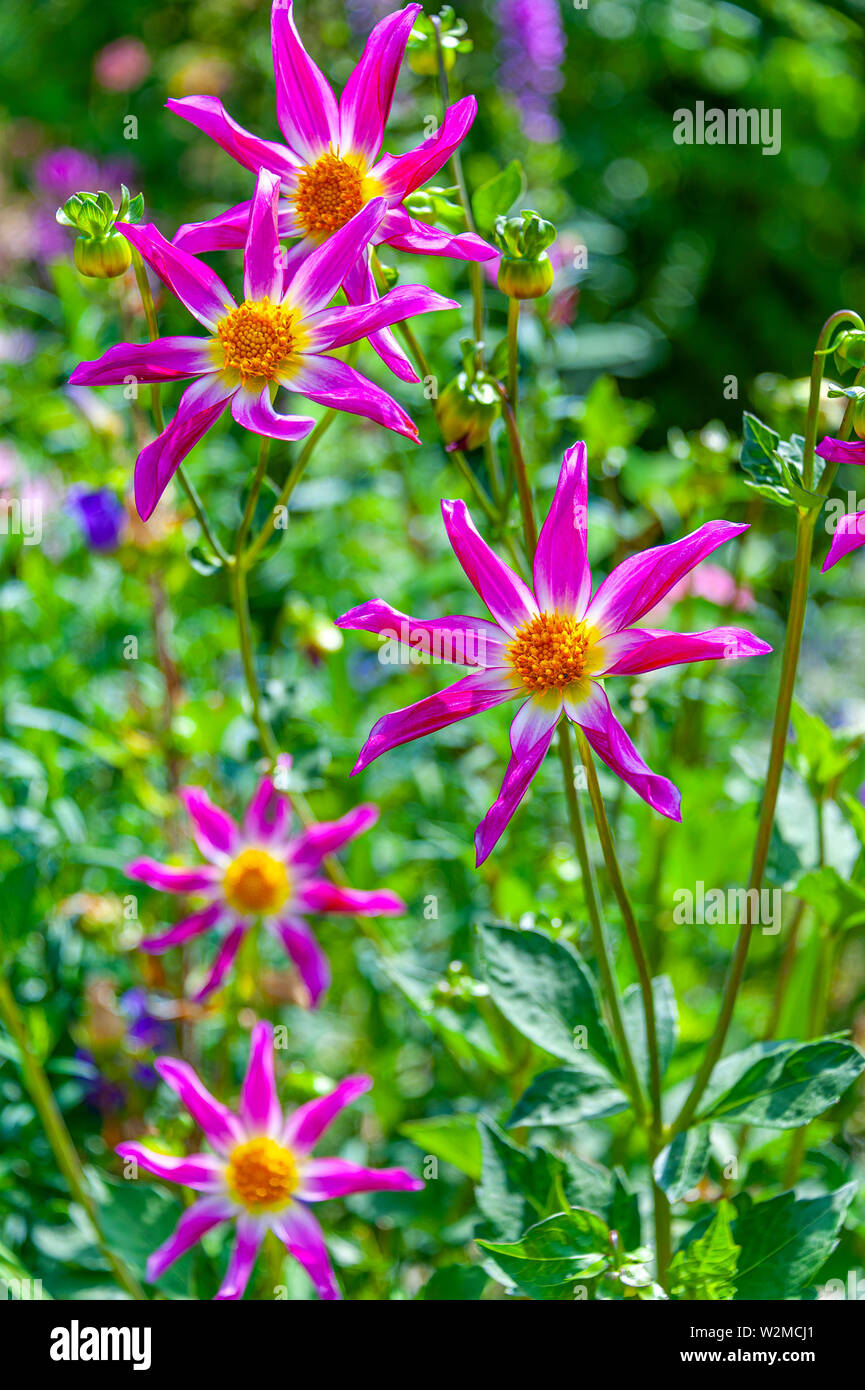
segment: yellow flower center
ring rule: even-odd
[[[338,230],[359,211],[366,201],[363,171],[357,164],[328,151],[314,163],[306,166],[299,173],[295,201],[296,215],[307,233],[314,236],[327,236]]]
[[[226,1180],[233,1195],[249,1210],[255,1212],[274,1211],[287,1204],[299,1181],[296,1162],[292,1152],[271,1138],[261,1137],[237,1146],[232,1150],[226,1170]]]
[[[272,380],[296,345],[292,331],[292,311],[265,299],[260,301],[247,300],[231,310],[217,325],[217,334],[224,353],[224,366],[237,371],[244,377],[264,377]]]
[[[225,872],[223,883],[225,898],[231,907],[245,914],[271,914],[279,910],[290,895],[290,881],[285,865],[264,851],[255,849],[246,849],[231,862]]]
[[[543,693],[552,689],[563,689],[585,674],[590,637],[584,625],[573,617],[553,611],[541,613],[523,625],[507,648],[508,659],[523,683],[530,691]]]

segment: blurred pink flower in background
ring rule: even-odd
[[[705,563],[688,574],[673,587],[647,617],[657,622],[668,613],[676,603],[688,598],[701,598],[721,608],[737,612],[753,611],[757,607],[753,592],[748,586],[738,585],[731,572],[719,565]]]
[[[145,45],[138,39],[130,36],[124,36],[108,44],[96,54],[93,66],[94,77],[99,86],[108,91],[125,92],[140,86],[151,71],[151,61]]]
[[[554,109],[554,97],[563,84],[561,68],[565,55],[565,38],[558,0],[499,0],[494,11],[500,37],[498,48],[500,59],[499,80],[503,88],[512,95],[520,112],[525,133],[530,140],[540,143],[551,143],[559,137],[561,128]]]

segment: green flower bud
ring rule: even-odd
[[[834,350],[836,363],[841,371],[847,368],[860,368],[865,365],[865,333],[861,330],[849,330],[841,334],[835,345]]]
[[[110,195],[102,190],[97,193],[82,192],[72,195],[55,215],[59,224],[76,228],[79,233],[74,249],[74,263],[82,274],[95,278],[114,278],[125,273],[131,263],[131,248],[115,225],[117,221],[133,223],[140,221],[143,211],[143,197],[140,193],[131,199],[128,189],[122,184],[120,206],[115,210]]]
[[[865,439],[865,398],[860,398],[855,401],[852,413],[852,423],[853,429],[857,437],[861,439]]]
[[[452,7],[446,4],[434,19],[422,14],[417,17],[408,40],[407,53],[410,68],[420,76],[436,76],[439,71],[439,42],[441,46],[442,62],[446,74],[455,66],[457,53],[471,52],[473,44],[465,36],[467,29],[465,21],[457,18]]]
[[[462,344],[464,352],[464,368],[444,389],[438,398],[437,419],[448,450],[456,449],[469,450],[480,446],[488,438],[492,425],[501,412],[501,397],[496,379],[476,367],[474,359],[477,345],[466,338]]]
[[[530,210],[524,210],[519,217],[498,216],[495,225],[495,241],[502,251],[497,280],[498,286],[504,294],[517,299],[537,298],[547,293],[553,285],[554,270],[546,250],[558,236],[555,226]]]
[[[74,248],[74,262],[80,273],[93,278],[114,278],[126,273],[131,263],[131,250],[129,244],[119,232],[114,232],[107,237],[78,236]]]

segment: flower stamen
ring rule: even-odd
[[[288,308],[265,299],[258,301],[246,300],[227,314],[217,325],[217,334],[224,353],[224,367],[238,371],[242,378],[257,377],[274,378],[295,346],[292,331],[292,312]]]
[[[341,228],[361,209],[365,202],[363,173],[356,164],[328,151],[316,161],[300,170],[296,192],[294,196],[296,214],[307,234],[315,236],[328,236]]]
[[[507,649],[507,656],[516,673],[529,691],[542,693],[554,689],[563,689],[585,674],[587,651],[591,641],[585,625],[571,616],[554,611],[540,613],[522,626]]]
[[[260,1137],[239,1145],[232,1150],[225,1174],[229,1190],[251,1212],[276,1211],[288,1203],[299,1182],[297,1166],[293,1152],[269,1137]]]
[[[223,889],[226,900],[231,907],[244,914],[272,914],[278,911],[289,897],[291,885],[285,865],[263,850],[245,849],[228,866],[224,874]]]

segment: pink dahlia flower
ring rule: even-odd
[[[494,249],[474,234],[455,235],[411,217],[403,201],[443,167],[472,125],[478,107],[474,97],[466,96],[448,109],[441,126],[413,150],[399,156],[380,153],[402,59],[414,21],[423,6],[413,3],[381,20],[372,31],[360,62],[349,78],[339,102],[320,69],[308,55],[295,28],[291,0],[273,0],[271,23],[278,121],[286,143],[282,145],[258,138],[235,123],[215,97],[202,95],[167,102],[168,107],[208,135],[242,165],[252,170],[267,169],[277,175],[283,195],[279,213],[279,236],[297,240],[289,252],[289,266],[295,266],[335,234],[371,200],[383,196],[387,208],[370,239],[372,244],[386,243],[399,251],[481,261],[496,254]],[[174,244],[195,253],[243,245],[250,207],[243,202],[208,222],[183,225],[174,238]],[[342,266],[342,285],[351,304],[365,304],[378,298],[368,250],[364,247],[353,261]],[[404,381],[419,379],[392,334],[383,324],[370,333],[370,342],[384,361]]]
[[[212,1151],[181,1158],[152,1150],[138,1142],[122,1142],[115,1151],[163,1180],[179,1183],[202,1194],[183,1214],[173,1235],[148,1258],[147,1276],[151,1283],[213,1228],[227,1221],[236,1222],[236,1242],[217,1300],[242,1299],[266,1231],[272,1230],[307,1272],[323,1300],[341,1297],[320,1227],[309,1205],[323,1200],[372,1191],[419,1191],[425,1184],[402,1168],[372,1169],[339,1158],[312,1158],[311,1150],[342,1109],[372,1087],[369,1076],[348,1077],[326,1096],[308,1102],[284,1116],[276,1090],[272,1026],[259,1021],[253,1030],[248,1065],[236,1114],[213,1097],[186,1062],[164,1057],[156,1060],[155,1069],[189,1112]]]
[[[725,626],[691,634],[645,629],[635,626],[685,574],[722,544],[748,528],[723,521],[709,522],[682,540],[629,557],[593,592],[586,547],[587,469],[585,444],[579,442],[565,453],[554,499],[541,531],[534,560],[532,589],[498,558],[477,532],[463,501],[442,501],[445,528],[458,560],[491,614],[492,621],[463,616],[429,621],[409,618],[379,599],[359,606],[337,620],[338,625],[391,636],[417,647],[433,643],[444,659],[477,668],[448,688],[402,710],[383,716],[374,726],[353,772],[358,772],[385,751],[508,700],[521,700],[510,730],[512,755],[500,793],[476,832],[477,863],[482,863],[496,845],[540,766],[562,714],[579,726],[600,758],[659,813],[680,820],[680,793],[669,779],[650,770],[614,716],[602,683],[606,676],[634,675],[685,661],[744,658],[772,650],[765,642],[740,629]]]
[[[180,462],[229,406],[236,422],[254,433],[283,440],[302,439],[316,424],[311,417],[279,414],[273,407],[272,394],[279,385],[325,406],[363,415],[415,441],[419,435],[412,420],[388,394],[351,366],[326,354],[416,313],[459,306],[421,285],[395,288],[375,303],[327,308],[349,266],[353,265],[386,214],[386,201],[379,197],[368,203],[322,247],[286,272],[277,229],[278,178],[264,170],[259,173],[245,237],[243,299],[239,306],[210,266],[166,241],[152,225],[117,224],[125,237],[135,245],[168,287],[207,331],[208,337],[167,337],[144,344],[119,343],[95,362],[80,364],[69,379],[72,384],[117,384],[133,376],[141,383],[192,378],[168,427],[138,455],[135,473],[135,502],[143,520],[150,516]]]
[[[865,544],[865,511],[857,513],[849,513],[840,519],[834,532],[829,552],[821,569],[825,573],[847,554]],[[845,441],[827,437],[817,446],[816,453],[827,461],[857,465],[865,465],[865,440]]]
[[[220,987],[233,963],[246,933],[256,924],[262,924],[282,944],[298,970],[315,1008],[329,985],[329,965],[306,920],[309,915],[336,913],[364,916],[399,915],[406,909],[399,896],[385,889],[366,891],[339,887],[318,876],[322,860],[376,824],[378,808],[370,804],[360,805],[335,822],[321,822],[291,835],[289,799],[278,792],[271,777],[263,778],[240,825],[211,801],[200,787],[186,787],[181,794],[192,823],[194,840],[208,864],[184,869],[142,856],[126,866],[126,875],[162,891],[205,898],[205,906],[162,934],[145,940],[141,948],[152,953],[164,952],[212,929],[222,931],[221,945],[208,978],[195,997],[199,1002]]]

